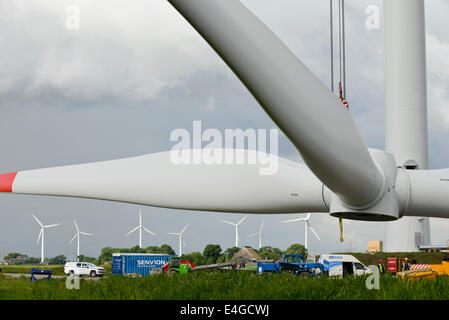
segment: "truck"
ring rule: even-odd
[[[359,276],[369,274],[373,272],[356,258],[352,255],[334,254],[322,254],[318,260],[318,262],[324,266],[324,271],[327,273],[329,277],[336,277],[334,276],[344,277],[350,275],[355,275]]]
[[[195,268],[195,265],[188,260],[183,260],[178,256],[171,256],[168,263],[167,263],[163,266],[162,267],[162,271],[167,274],[171,273],[175,273],[186,274]]]
[[[64,266],[64,273],[68,275],[76,275],[80,276],[87,275],[91,277],[95,277],[99,276],[100,277],[104,276],[105,272],[105,270],[103,267],[99,267],[91,263],[83,262],[67,262]]]
[[[308,263],[304,262],[304,260],[301,254],[285,254],[281,262],[269,262],[259,261],[258,263],[257,270],[259,274],[266,272],[272,272],[276,273],[287,272],[303,277],[313,277],[319,274],[325,275],[324,265],[320,263],[313,263],[315,262]]]

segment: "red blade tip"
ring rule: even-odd
[[[17,172],[11,172],[13,173],[0,174],[0,192],[12,192],[12,186],[15,178],[17,174]]]

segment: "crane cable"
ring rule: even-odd
[[[347,110],[349,110],[349,105],[346,99],[346,51],[345,28],[345,19],[344,0],[338,0],[338,19],[339,51],[339,84],[338,82],[339,97],[342,103],[343,103]],[[334,93],[334,33],[333,23],[334,25],[333,16],[333,0],[330,0],[330,37],[331,59],[331,89]]]

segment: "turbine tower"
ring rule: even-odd
[[[426,55],[425,32],[425,8],[423,0],[388,0],[383,2],[384,11],[385,71],[385,139],[386,151],[393,153],[401,170],[428,170],[428,139],[427,106]],[[419,245],[430,245],[430,219],[417,217],[406,217],[396,221],[387,223],[385,242],[385,252],[404,252],[419,251]]]
[[[252,234],[247,237],[250,237],[259,236],[259,250],[261,249],[262,245],[262,232],[264,224],[264,221],[262,221],[262,224],[260,228],[260,231],[257,233]]]
[[[240,222],[234,223],[224,220],[220,220],[223,222],[231,225],[235,227],[235,247],[239,247],[239,241],[238,228],[241,223],[246,219],[248,215],[246,215],[246,216],[239,221]]]
[[[41,238],[41,264],[42,262],[43,264],[45,255],[44,254],[44,243],[45,233],[45,229],[48,228],[54,227],[59,225],[61,224],[44,225],[40,222],[36,216],[32,215],[33,217],[41,227],[38,238],[36,243],[38,243]]]
[[[189,224],[185,225],[185,226],[180,233],[167,233],[173,235],[177,235],[179,238],[179,255],[181,258],[182,254],[182,244],[186,245],[184,244],[186,243],[182,241],[182,236],[186,229],[187,229],[188,225]]]
[[[77,224],[75,219],[73,219],[76,230],[76,233],[69,243],[72,243],[75,238],[77,238],[77,262],[80,255],[80,234],[90,236],[94,235],[94,234],[83,232],[80,231]]]
[[[142,230],[146,231],[146,232],[155,236],[156,234],[146,228],[142,225],[142,222],[141,209],[139,209],[139,225],[128,233],[126,236],[130,236],[129,235],[137,230],[139,230],[139,248],[142,248]]]
[[[290,223],[295,222],[304,221],[305,231],[305,239],[304,243],[305,249],[308,249],[308,231],[309,227],[310,229],[317,239],[320,240],[319,236],[317,234],[312,226],[309,221],[311,215],[309,212],[305,218],[303,218],[295,219],[283,221],[280,222],[283,223]]]

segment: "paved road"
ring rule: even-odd
[[[5,276],[19,278],[23,276],[29,278],[31,278],[31,274],[10,273],[9,273],[2,273],[4,277]],[[82,279],[91,280],[97,280],[101,278],[99,277],[93,277],[83,276]],[[59,275],[52,275],[51,278],[58,279],[68,278],[66,277],[68,276]],[[34,276],[38,279],[47,278],[47,275],[36,275]]]

